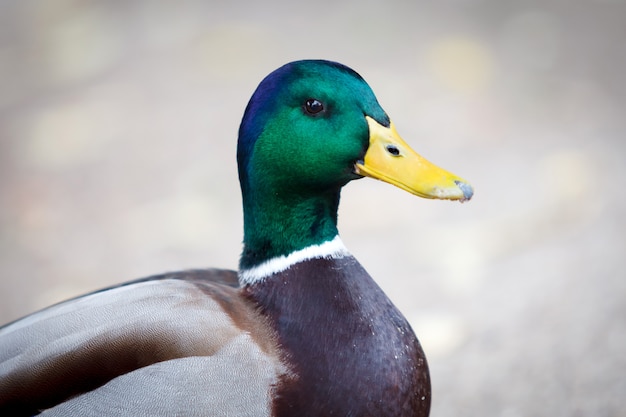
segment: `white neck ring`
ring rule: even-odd
[[[350,255],[350,254],[338,235],[334,239],[317,245],[312,245],[285,255],[279,256],[268,260],[258,265],[248,269],[240,270],[238,275],[241,285],[249,285],[261,282],[272,275],[283,271],[298,263],[312,259],[322,258],[329,259],[336,259],[345,257]]]

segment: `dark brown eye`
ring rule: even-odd
[[[312,115],[318,114],[324,110],[324,105],[319,100],[312,98],[310,98],[306,100],[304,107],[306,112]]]

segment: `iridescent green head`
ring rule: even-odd
[[[265,260],[332,239],[337,235],[337,210],[340,188],[351,180],[367,176],[384,180],[423,197],[435,198],[468,199],[471,188],[458,178],[436,167],[435,179],[419,180],[422,160],[415,166],[406,169],[417,155],[398,137],[392,124],[370,88],[360,75],[346,66],[333,62],[318,60],[308,60],[289,63],[271,73],[260,83],[247,106],[240,128],[237,155],[244,210],[244,249],[240,267],[246,268],[259,264]],[[398,173],[398,166],[409,173]]]
[[[354,163],[365,154],[369,139],[368,126],[364,116],[368,115],[385,126],[389,126],[389,120],[370,88],[358,74],[349,68],[337,63],[325,61],[298,61],[286,65],[273,72],[262,81],[249,102],[239,132],[238,157],[240,181],[245,194],[251,186],[258,192],[259,182],[285,193],[303,193],[331,187],[337,189],[349,181],[358,177],[354,172]]]

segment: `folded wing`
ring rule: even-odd
[[[214,411],[216,415],[228,411],[223,407],[235,407],[241,415],[263,415],[268,413],[272,387],[282,370],[273,335],[251,305],[238,295],[235,271],[204,270],[158,276],[107,289],[56,305],[0,328],[0,410],[2,415],[32,415],[44,410],[51,415],[105,415],[112,407],[122,414],[169,415],[180,413]],[[234,395],[241,395],[240,401],[222,401]],[[242,378],[251,385],[242,387]]]

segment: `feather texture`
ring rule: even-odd
[[[202,401],[211,406],[199,408],[223,415],[226,405],[237,411],[237,415],[263,415],[269,413],[270,391],[277,378],[287,370],[279,358],[274,336],[253,306],[238,296],[238,290],[219,281],[232,283],[235,271],[228,271],[228,280],[223,280],[224,270],[208,270],[159,276],[104,290],[53,306],[0,329],[0,409],[24,415],[48,408],[51,415],[64,415],[69,410],[82,409],[77,415],[87,415],[87,408],[99,416],[97,404],[101,399],[103,407],[113,406],[112,399],[118,398],[120,410],[142,412],[152,407],[190,415],[185,408]],[[142,392],[146,390],[152,393],[147,396],[132,394],[132,398],[124,398],[131,392]],[[243,377],[250,380],[250,386],[236,388]],[[233,394],[243,389],[240,396],[234,401]],[[225,403],[224,407],[215,408],[218,403]]]

